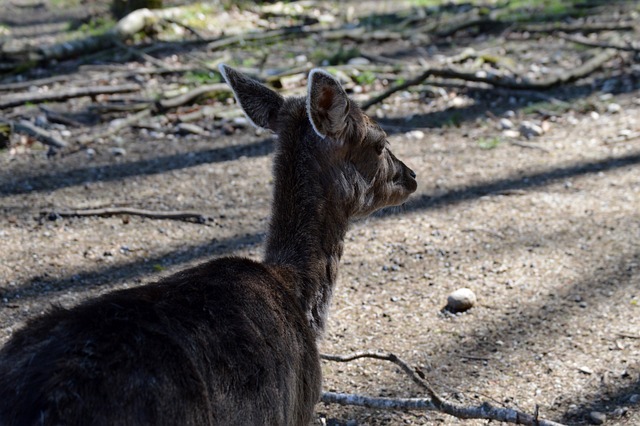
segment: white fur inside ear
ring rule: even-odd
[[[241,102],[239,97],[234,88],[227,74],[225,67],[228,67],[223,63],[218,65],[219,71],[227,84],[231,89],[235,99],[250,124],[259,129],[264,129],[263,127],[258,125],[250,118]]]
[[[308,118],[315,132],[322,138],[326,138],[326,135],[319,131],[314,122],[311,115],[311,89],[313,80],[316,73],[323,74],[333,79],[333,76],[327,72],[318,68],[316,68],[311,70],[308,76],[307,91],[307,95],[306,106]]]

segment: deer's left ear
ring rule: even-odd
[[[224,64],[220,64],[219,69],[223,77],[232,89],[235,98],[238,103],[247,117],[254,126],[271,130],[276,132],[276,126],[278,113],[284,101],[283,97],[274,91],[228,66]]]
[[[349,112],[349,98],[339,82],[327,72],[320,69],[315,69],[310,72],[308,80],[307,111],[311,124],[318,135],[323,138],[328,136],[334,140],[341,142],[347,127],[347,120]]]

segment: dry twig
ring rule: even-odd
[[[15,132],[28,134],[44,144],[45,144],[54,148],[63,148],[67,146],[67,143],[63,140],[55,136],[43,129],[36,126],[25,120],[15,121],[0,118],[0,123],[8,124]]]
[[[438,395],[424,378],[419,370],[413,368],[406,362],[392,353],[386,353],[361,351],[349,355],[341,356],[321,354],[321,359],[338,362],[347,362],[362,358],[368,358],[389,361],[400,367],[414,382],[427,391],[430,399],[410,398],[372,398],[367,396],[326,392],[322,396],[322,401],[328,403],[336,403],[344,405],[358,405],[372,408],[410,410],[425,410],[438,411],[462,419],[484,419],[531,426],[563,426],[558,423],[538,418],[537,411],[535,415],[531,415],[512,409],[495,407],[486,402],[478,406],[466,406],[446,401]]]
[[[615,43],[607,42],[603,42],[591,40],[582,36],[576,35],[571,35],[564,33],[560,33],[556,35],[562,39],[578,44],[584,45],[585,46],[619,50],[623,51],[640,52],[640,47],[635,44],[630,43],[626,44]]]
[[[154,219],[167,219],[189,221],[194,221],[198,223],[206,223],[207,217],[201,213],[189,211],[154,211],[123,207],[115,207],[113,208],[82,209],[48,212],[41,212],[44,214],[51,214],[63,217],[76,217],[97,216],[130,215],[139,216]]]
[[[428,68],[420,75],[401,84],[393,86],[379,95],[362,104],[362,108],[365,110],[389,97],[394,93],[408,88],[421,83],[430,77],[437,77],[454,79],[491,84],[495,87],[502,87],[511,89],[538,90],[547,90],[562,84],[575,81],[588,76],[617,54],[614,49],[607,49],[584,63],[580,66],[574,69],[566,70],[562,73],[542,80],[532,81],[522,77],[517,76],[513,77],[505,77],[486,74],[485,72],[470,72],[459,70],[452,68]]]
[[[4,109],[22,105],[26,103],[39,103],[51,101],[57,101],[86,96],[95,96],[103,94],[110,94],[130,92],[140,90],[139,84],[125,84],[114,86],[101,86],[73,87],[58,91],[30,93],[22,93],[15,96],[6,96],[0,103],[0,109]]]

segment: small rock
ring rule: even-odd
[[[499,125],[500,129],[504,130],[508,130],[513,129],[514,125],[512,121],[507,118],[501,118],[499,121]]]
[[[180,123],[177,127],[178,132],[181,134],[207,135],[208,133],[206,130],[201,127],[194,124],[188,123]]]
[[[516,114],[513,110],[507,110],[504,114],[505,117],[508,118],[513,118],[517,115]]]
[[[126,150],[123,148],[119,147],[115,147],[110,149],[111,154],[115,156],[125,156],[126,154]]]
[[[92,148],[87,148],[85,152],[88,158],[91,159],[95,157],[96,153],[96,151]]]
[[[604,424],[606,421],[606,415],[603,413],[597,411],[593,411],[589,413],[589,420],[592,424],[599,425]]]
[[[628,412],[628,408],[626,407],[617,407],[612,413],[613,416],[616,417],[621,417],[625,416]]]
[[[594,111],[593,110],[590,114],[590,117],[594,120],[595,120],[599,119],[600,115],[598,112]]]
[[[368,65],[371,63],[370,62],[367,58],[361,57],[355,57],[348,60],[348,65],[357,66],[364,65]]]
[[[35,125],[39,127],[47,127],[49,123],[47,116],[43,114],[39,114],[41,115],[36,116],[35,121]]]
[[[634,394],[629,397],[629,402],[633,404],[639,403],[640,401],[640,394]]]
[[[621,107],[619,104],[615,103],[609,103],[607,107],[607,112],[611,113],[612,114],[618,113],[621,111]]]
[[[242,117],[237,117],[233,118],[232,122],[234,126],[239,127],[245,127],[249,126],[249,122],[247,118],[244,116],[240,116]]]
[[[590,375],[594,373],[593,370],[588,367],[584,366],[582,366],[578,368],[579,371],[585,374]]]
[[[407,132],[405,135],[410,139],[414,139],[419,140],[423,139],[425,135],[424,132],[423,132],[419,130],[414,130]]]
[[[521,133],[515,130],[506,130],[501,134],[506,137],[515,139],[519,138],[520,134]]]
[[[453,292],[448,296],[447,300],[447,304],[446,308],[453,312],[463,312],[469,309],[474,306],[477,300],[476,296],[473,291],[468,288],[462,288]]]
[[[544,132],[541,126],[529,121],[523,121],[520,125],[519,130],[520,134],[526,138],[541,136]]]
[[[550,122],[545,120],[541,123],[541,127],[544,133],[546,133],[550,130],[551,126],[551,124]]]

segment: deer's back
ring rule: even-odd
[[[304,314],[285,285],[263,265],[246,259],[229,258],[217,260],[183,272],[158,283],[108,294],[69,310],[59,308],[30,322],[26,328],[17,332],[0,353],[0,424],[65,424],[122,425],[291,424],[308,424],[320,392],[320,372],[316,346]]]

